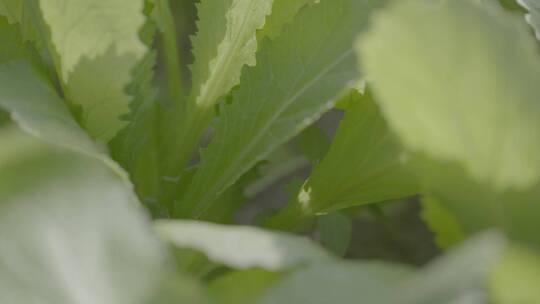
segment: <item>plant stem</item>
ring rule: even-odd
[[[162,144],[161,161],[161,171],[163,175],[163,200],[168,205],[175,217],[179,217],[181,215],[174,211],[174,202],[177,198],[176,188],[177,190],[182,174],[189,163],[193,155],[204,132],[214,116],[214,112],[210,109],[202,108],[188,103],[183,106],[178,105],[162,116],[168,125],[164,130],[167,135],[163,137],[167,142]]]
[[[182,95],[183,79],[180,67],[180,58],[177,43],[177,34],[174,19],[170,7],[169,0],[158,0],[157,3],[159,13],[159,17],[163,23],[163,27],[161,30],[162,40],[161,38],[164,53],[164,57],[166,64],[167,80],[170,98],[173,104],[177,104],[182,103]]]

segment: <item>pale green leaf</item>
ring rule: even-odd
[[[155,225],[155,229],[162,238],[179,248],[192,249],[202,252],[212,261],[221,263],[233,268],[246,269],[257,267],[275,271],[284,270],[299,265],[329,260],[331,256],[315,244],[304,238],[283,233],[265,231],[257,228],[245,226],[228,226],[195,221],[165,220],[158,220]]]
[[[234,93],[232,104],[222,106],[214,138],[207,150],[203,151],[200,167],[184,199],[177,204],[177,213],[201,216],[216,197],[233,183],[244,173],[265,157],[278,146],[286,142],[312,123],[323,113],[333,107],[333,99],[341,93],[349,82],[358,76],[354,68],[355,60],[352,49],[353,38],[366,27],[369,14],[378,5],[366,0],[338,0],[323,2],[306,8],[276,40],[263,42],[257,57],[257,66],[244,70],[240,87]]]
[[[400,284],[410,275],[410,269],[404,266],[375,262],[358,263],[350,262],[335,262],[316,265],[292,273],[270,288],[264,296],[255,303],[264,304],[280,304],[284,303],[307,304],[326,304],[331,303],[350,304],[365,303],[382,304],[398,302],[388,302],[389,298]]]
[[[160,282],[164,269],[165,255],[158,240],[152,235],[148,221],[136,203],[134,195],[124,182],[98,161],[67,150],[49,147],[40,141],[19,131],[9,130],[0,132],[0,141],[3,148],[0,154],[0,245],[0,303],[81,304],[85,303],[124,304],[142,303]]]
[[[515,16],[494,5],[483,5],[467,0],[445,1],[407,1],[396,2],[376,17],[372,30],[359,41],[358,48],[362,65],[373,81],[374,92],[390,125],[399,135],[405,145],[413,151],[420,152],[441,161],[453,161],[463,164],[469,174],[482,183],[489,184],[498,189],[516,188],[523,189],[536,184],[540,177],[540,141],[538,137],[540,130],[540,104],[537,99],[540,94],[540,60],[536,42],[525,25]]]
[[[526,21],[532,26],[536,34],[536,38],[540,40],[540,1],[538,0],[517,0],[517,3],[528,10],[529,12],[525,17]]]
[[[264,26],[266,16],[270,14],[273,0],[229,0],[225,1],[213,1],[203,2],[199,7],[199,32],[193,42],[193,52],[196,59],[192,67],[193,75],[193,82],[192,97],[197,105],[204,108],[210,107],[216,103],[217,99],[223,96],[240,81],[241,70],[244,65],[253,66],[256,62],[255,53],[257,49],[256,31]],[[214,19],[216,14],[222,14],[226,12],[224,21],[221,17]]]
[[[25,45],[11,26],[7,25],[4,20],[0,20],[0,37],[4,44],[0,51],[0,107],[9,113],[13,121],[19,125],[24,131],[34,136],[51,143],[99,159],[104,162],[119,175],[125,177],[124,171],[107,156],[78,125],[69,112],[63,101],[58,96],[52,85],[47,79],[36,62],[36,55]]]
[[[139,38],[139,32],[145,21],[143,10],[144,0],[39,0],[39,7],[50,32],[51,44],[56,53],[56,61],[58,72],[63,82],[66,96],[73,103],[83,108],[82,123],[92,136],[106,142],[112,138],[125,123],[119,117],[127,113],[130,97],[123,91],[131,80],[131,72],[148,50]]]

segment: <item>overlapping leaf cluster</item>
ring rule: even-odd
[[[513,2],[490,0],[202,0],[197,6],[197,31],[191,40],[194,62],[190,65],[191,81],[184,80],[172,2],[163,0],[0,0],[0,303],[359,303],[540,303],[540,240],[537,221],[540,211],[540,57],[537,40],[540,3],[535,0]],[[379,261],[344,260],[353,227],[350,210],[391,200],[422,201],[422,217],[435,234],[437,245],[449,251],[422,267]],[[292,171],[306,167],[306,179],[291,183],[292,194],[285,207],[260,217],[261,228],[218,224],[232,222],[248,196],[252,197]],[[330,144],[315,124],[328,112],[344,113]],[[293,232],[314,222],[319,244]],[[159,80],[162,73],[168,77],[165,88]],[[160,60],[166,73],[155,67]],[[291,141],[300,148],[292,152]]]

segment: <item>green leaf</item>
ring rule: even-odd
[[[353,89],[350,96],[349,106],[334,138],[329,151],[324,159],[314,170],[302,188],[295,203],[300,205],[305,217],[349,207],[404,197],[412,195],[420,191],[413,175],[406,166],[406,155],[394,135],[390,132],[377,107],[373,102],[370,92],[363,96]]]
[[[158,220],[155,225],[155,229],[162,238],[179,248],[192,249],[200,251],[206,255],[210,260],[221,263],[233,268],[246,269],[257,267],[274,271],[286,269],[303,264],[325,261],[331,259],[330,255],[313,243],[304,238],[283,233],[275,233],[248,226],[228,226],[195,221],[165,220]]]
[[[236,271],[232,272],[216,279],[211,282],[208,287],[210,295],[215,299],[217,303],[226,304],[248,304],[255,303],[258,298],[273,284],[283,277],[283,274],[278,272],[272,272],[260,269],[248,269],[250,270]]]
[[[537,101],[540,94],[540,61],[536,42],[525,25],[515,16],[494,5],[483,5],[465,0],[450,1],[397,1],[375,19],[373,29],[360,40],[357,47],[362,65],[373,80],[374,92],[390,125],[410,150],[421,153],[440,161],[461,163],[474,179],[502,190],[509,188],[524,189],[538,183],[540,176],[540,143],[538,136],[540,129],[540,105]]]
[[[387,302],[390,293],[410,275],[410,269],[404,266],[375,262],[354,263],[350,262],[334,262],[317,265],[292,273],[270,288],[266,294],[256,303],[263,304],[275,303],[316,304],[338,303],[342,304],[365,303],[398,303],[396,302]]]
[[[459,243],[465,238],[465,234],[461,226],[456,218],[442,206],[440,202],[435,197],[422,197],[422,209],[421,216],[431,230],[435,235],[435,241],[440,248],[447,249]]]
[[[487,232],[465,242],[454,250],[430,263],[401,286],[395,294],[394,303],[413,304],[449,304],[462,303],[481,304],[488,303],[488,283],[491,272],[503,256],[507,246],[506,239],[496,232]]]
[[[257,49],[256,31],[264,26],[266,16],[270,14],[273,0],[229,0],[225,1],[212,1],[199,5],[199,31],[193,42],[193,52],[196,59],[192,67],[193,75],[193,89],[192,96],[198,106],[206,108],[215,104],[218,98],[223,96],[240,81],[241,70],[244,65],[254,66],[256,62],[255,53]],[[224,20],[219,17],[215,20],[216,14],[222,14],[226,12]],[[226,21],[221,23],[215,21]]]
[[[107,143],[126,123],[119,118],[128,112],[128,106],[131,99],[123,90],[131,81],[131,71],[142,59],[148,50],[139,38],[139,32],[145,21],[143,10],[144,0],[39,0],[39,9],[50,32],[50,43],[57,56],[53,56],[64,87],[65,93],[70,102],[82,107],[82,123],[92,136]]]
[[[167,216],[167,212],[159,201],[161,174],[159,164],[159,145],[160,141],[158,111],[160,106],[157,100],[158,91],[153,85],[154,77],[154,70],[156,63],[156,52],[152,50],[147,52],[142,60],[132,71],[132,81],[125,91],[134,97],[130,105],[130,113],[126,119],[130,123],[121,130],[109,144],[112,156],[124,168],[129,172],[130,178],[141,200],[151,211],[154,216]],[[143,42],[149,47],[154,43],[157,25],[153,18],[148,18],[140,33]],[[147,1],[145,15],[150,15],[157,9]]]
[[[166,180],[178,180],[193,154],[202,135],[211,122],[214,115],[214,105],[235,86],[239,83],[242,69],[245,65],[252,66],[256,63],[255,53],[257,49],[256,31],[264,25],[266,16],[270,14],[273,0],[225,0],[221,1],[203,1],[197,6],[199,20],[197,24],[198,31],[192,42],[195,60],[191,67],[192,75],[192,88],[189,96],[170,106],[165,115],[170,124],[165,129],[166,144],[162,147],[162,170]]]
[[[352,222],[351,218],[344,214],[339,212],[335,212],[318,217],[317,225],[320,243],[324,247],[338,256],[344,256],[351,242],[352,230]]]
[[[207,150],[203,151],[200,167],[184,199],[177,204],[176,214],[201,216],[217,196],[232,184],[244,173],[265,157],[273,150],[296,135],[318,118],[321,114],[333,107],[333,101],[351,80],[358,78],[354,68],[355,60],[351,47],[353,39],[367,24],[368,15],[375,6],[371,1],[336,0],[323,2],[305,9],[275,41],[264,40],[257,57],[257,66],[245,70],[242,76],[241,85],[234,93],[232,104],[223,106],[214,138]]]
[[[63,101],[59,98],[52,85],[48,80],[38,65],[35,53],[22,43],[21,39],[11,26],[7,25],[4,20],[0,20],[0,39],[4,42],[0,55],[0,107],[9,112],[12,120],[26,132],[36,137],[48,142],[89,156],[100,160],[107,164],[117,174],[126,178],[124,171],[101,150],[78,125],[69,112]]]
[[[540,40],[540,1],[536,0],[517,0],[517,3],[528,10],[529,12],[525,17],[527,22],[532,26],[535,31],[536,35],[536,38]]]
[[[0,131],[0,141],[3,148],[0,154],[0,264],[0,303],[34,303],[61,304],[84,303],[123,304],[139,303],[151,294],[162,278],[165,258],[161,245],[151,233],[147,219],[138,208],[134,195],[124,182],[99,162],[77,153],[51,147],[36,139],[15,130]]]
[[[299,11],[308,5],[312,5],[319,2],[321,0],[275,0],[272,9],[272,14],[267,17],[266,22],[264,26],[257,35],[261,41],[265,36],[271,39],[275,39],[282,31],[285,26],[292,21]]]

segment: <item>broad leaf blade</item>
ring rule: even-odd
[[[536,42],[524,24],[515,16],[494,5],[483,5],[465,0],[451,1],[402,1],[396,2],[376,18],[372,31],[361,39],[358,45],[361,63],[373,80],[374,92],[389,123],[409,149],[422,153],[441,161],[453,161],[463,164],[469,174],[479,181],[499,189],[515,188],[524,189],[537,183],[540,178],[540,143],[538,136],[540,129],[540,104],[537,99],[540,94],[540,62]]]
[[[491,227],[498,227],[512,239],[539,246],[540,239],[534,229],[540,209],[538,205],[540,169],[540,120],[540,104],[537,99],[540,94],[540,62],[536,41],[522,21],[497,7],[460,0],[456,1],[437,1],[429,4],[412,1],[397,2],[378,17],[372,32],[362,39],[359,46],[362,62],[374,80],[373,86],[390,124],[408,148],[419,153],[415,157],[415,167],[424,180],[425,188],[458,223],[466,233],[473,233]],[[400,49],[399,55],[395,52],[390,49]],[[395,39],[398,30],[400,39]]]
[[[287,141],[313,122],[323,113],[332,107],[334,98],[341,93],[349,82],[357,77],[351,46],[354,37],[365,28],[370,11],[376,6],[370,1],[335,0],[322,2],[305,9],[276,40],[263,42],[257,58],[257,66],[244,70],[240,87],[235,91],[232,104],[223,106],[214,138],[207,150],[203,151],[201,165],[183,201],[178,204],[178,214],[190,214],[198,216],[205,212],[216,196],[230,186],[243,174],[277,147]]]
[[[210,260],[221,263],[233,268],[246,269],[257,267],[275,271],[282,270],[305,264],[324,261],[330,259],[330,255],[313,243],[301,237],[280,233],[269,232],[253,227],[228,226],[194,221],[159,220],[155,225],[155,229],[162,238],[170,242],[177,247],[198,250],[205,254]]]
[[[154,289],[161,279],[165,258],[158,240],[152,235],[147,220],[135,204],[134,195],[124,182],[99,162],[77,153],[51,148],[34,138],[17,131],[9,130],[0,134],[3,149],[0,153],[0,251],[0,302],[5,303],[34,303],[61,304],[84,303],[124,304],[141,303]]]

